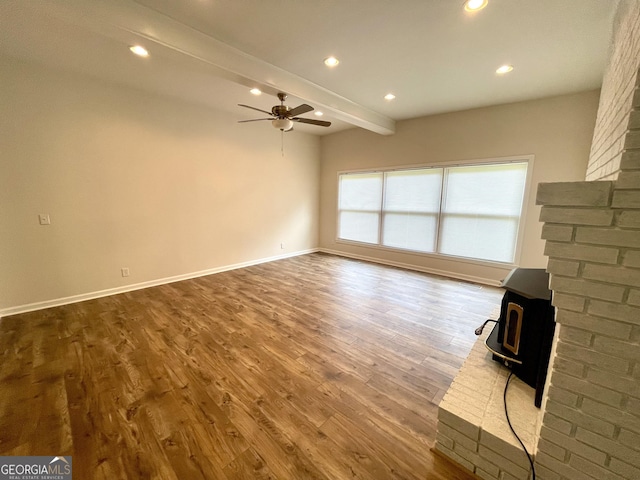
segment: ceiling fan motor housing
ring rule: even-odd
[[[290,110],[291,110],[289,106],[283,105],[277,105],[273,107],[272,108],[272,113],[276,116],[280,118],[285,118],[289,116],[288,114]]]

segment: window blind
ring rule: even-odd
[[[367,243],[379,243],[379,226],[381,210],[383,177],[383,173],[365,173],[363,174],[348,174],[340,176],[339,189],[339,238]]]
[[[522,206],[527,166],[526,162],[506,164],[454,167],[446,169],[441,217],[439,252],[444,254],[502,262],[513,262],[515,253],[518,228]]]
[[[384,200],[382,226],[382,245],[425,252],[435,252],[435,247],[443,171],[441,168],[399,171],[385,173],[384,184]]]

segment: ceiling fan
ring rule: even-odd
[[[278,129],[284,132],[292,131],[294,122],[303,123],[325,127],[329,127],[331,122],[312,119],[302,118],[297,116],[315,110],[310,105],[304,104],[298,106],[293,109],[283,104],[287,97],[287,94],[283,93],[276,94],[282,103],[273,107],[271,112],[242,104],[237,105],[264,113],[271,116],[268,118],[262,118],[238,121],[238,123],[243,123],[256,121],[271,120],[273,126]]]

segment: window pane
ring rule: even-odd
[[[368,213],[348,211],[340,213],[340,227],[339,238],[343,239],[378,244],[378,235],[379,213]]]
[[[382,173],[368,173],[366,174],[346,174],[340,176],[339,205],[339,210],[351,210],[380,211],[382,196]]]
[[[521,211],[523,194],[527,167],[527,163],[516,163],[512,164],[484,165],[447,168],[447,173],[445,202],[444,211],[448,213],[457,213],[492,214],[519,216]]]
[[[445,191],[441,222],[439,252],[445,254],[505,262],[512,262],[514,258],[520,214],[522,206],[527,167],[527,163],[514,163],[510,164],[455,167],[447,169]]]
[[[382,199],[382,185],[383,175],[379,173],[366,173],[364,174],[348,174],[340,175],[339,186],[339,228],[338,237],[342,239],[378,244],[380,211]]]
[[[433,252],[435,248],[435,236],[437,220],[437,215],[400,214],[386,213],[384,216],[383,245],[405,249],[426,252]]]
[[[439,168],[430,169],[410,170],[385,173],[385,190],[383,226],[383,245],[426,252],[433,252],[435,248],[435,241],[441,191],[443,169]]]
[[[413,170],[389,172],[385,174],[385,194],[384,211],[420,212],[437,213],[439,209],[441,184],[443,169],[439,168],[429,169]]]
[[[441,226],[441,236],[440,253],[463,257],[481,259],[500,262],[512,262],[514,258],[518,223],[518,218],[504,218],[492,217],[443,215]]]

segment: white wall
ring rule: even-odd
[[[321,141],[321,212],[320,245],[324,250],[411,266],[421,270],[441,272],[462,278],[494,282],[503,279],[509,269],[483,266],[430,255],[420,255],[336,242],[337,171],[469,160],[531,154],[535,155],[532,187],[526,200],[527,210],[522,255],[519,265],[523,267],[542,268],[546,266],[541,237],[541,224],[538,219],[540,209],[534,204],[538,182],[583,180],[585,175],[598,104],[598,90],[577,94],[451,113],[398,122],[396,135],[390,136],[379,136],[363,130],[349,130],[323,137]]]
[[[0,313],[15,307],[238,264],[316,248],[318,240],[319,184],[319,138],[295,131],[285,137],[285,157],[281,153],[281,135],[268,124],[236,124],[237,118],[203,107],[3,58],[0,66]],[[39,226],[38,213],[49,213],[52,225]],[[130,267],[131,276],[122,279],[119,268]]]

